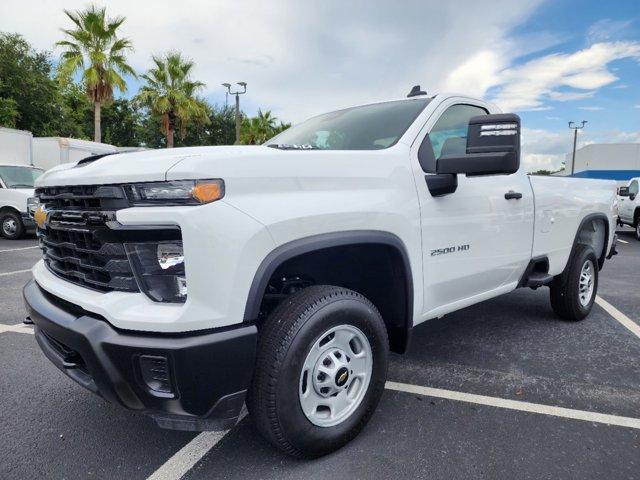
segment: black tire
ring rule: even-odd
[[[635,237],[639,242],[640,240],[640,214],[637,214],[636,217],[635,224],[634,222]]]
[[[580,321],[587,317],[591,310],[597,293],[599,269],[596,255],[592,247],[582,244],[578,244],[572,257],[564,273],[555,278],[550,287],[550,294],[551,304],[554,311],[558,316],[566,320],[575,321]],[[580,279],[583,268],[587,262],[591,262],[593,270],[592,279],[593,289],[589,301],[583,304],[580,298]]]
[[[0,214],[0,234],[5,238],[12,240],[18,239],[23,236],[25,229],[20,215],[11,211]]]
[[[372,303],[362,295],[345,288],[330,286],[312,286],[298,292],[285,299],[273,312],[261,328],[255,372],[247,400],[248,408],[254,423],[260,433],[273,445],[284,452],[295,457],[314,458],[327,454],[340,448],[358,435],[373,414],[383,392],[386,380],[389,344],[385,325],[378,311]],[[302,370],[307,354],[323,333],[338,325],[351,325],[363,332],[370,344],[373,361],[370,381],[359,406],[339,424],[326,427],[317,426],[308,419],[301,407],[299,393]]]

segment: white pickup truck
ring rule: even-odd
[[[19,239],[25,232],[35,230],[35,224],[29,214],[27,202],[34,194],[34,181],[43,173],[42,169],[21,165],[0,164],[0,236],[9,239]]]
[[[314,457],[333,451],[354,438],[373,414],[386,382],[388,351],[405,352],[414,327],[423,322],[522,287],[550,286],[553,311],[566,320],[581,320],[590,313],[597,290],[599,269],[615,251],[616,183],[607,181],[527,176],[520,163],[520,118],[479,99],[447,94],[428,96],[415,88],[408,98],[350,108],[318,116],[290,129],[262,146],[228,146],[174,149],[94,157],[50,170],[37,180],[35,217],[44,259],[33,267],[33,279],[23,288],[27,308],[43,353],[68,376],[104,398],[152,416],[161,427],[194,430],[227,428],[235,423],[245,402],[258,430],[277,447],[294,456]]]
[[[619,225],[628,225],[634,228],[636,239],[640,241],[640,199],[639,195],[640,177],[630,179],[627,186],[620,188],[618,197],[619,205]]]

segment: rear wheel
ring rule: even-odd
[[[387,373],[388,341],[385,324],[374,305],[362,295],[344,288],[329,286],[312,286],[290,296],[277,307],[261,329],[255,373],[248,397],[248,406],[257,429],[275,446],[288,454],[299,457],[317,457],[336,450],[358,435],[374,412],[383,391]]]
[[[575,321],[582,320],[590,313],[596,296],[598,284],[598,264],[596,254],[590,246],[578,244],[565,273],[555,278],[550,287],[551,304],[555,313],[563,319]]]
[[[24,233],[24,226],[20,215],[10,211],[0,214],[0,231],[3,237],[10,239],[17,239],[21,238]]]

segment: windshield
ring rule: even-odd
[[[36,168],[16,166],[0,166],[0,177],[7,188],[33,188],[35,180],[45,171]]]
[[[285,131],[266,143],[269,147],[285,149],[359,150],[374,150],[387,148],[395,144],[429,102],[430,98],[418,98],[420,99],[395,101],[350,108],[317,116]]]

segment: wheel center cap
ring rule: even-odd
[[[339,387],[341,387],[345,385],[349,378],[349,370],[345,367],[341,367],[336,374],[335,379],[335,384]]]

